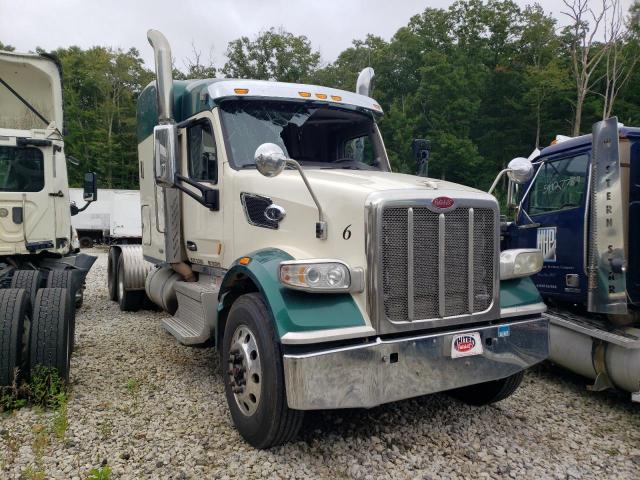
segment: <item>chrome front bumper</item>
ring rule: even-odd
[[[470,328],[411,337],[385,340],[378,338],[373,342],[303,354],[284,354],[284,369],[288,404],[290,408],[302,410],[330,409],[371,407],[390,402],[503,378],[529,367],[547,358],[549,350],[547,319],[540,316],[529,319],[476,328]],[[465,332],[480,332],[484,352],[480,355],[451,359],[451,345],[453,336]],[[497,329],[509,325],[509,336],[504,336],[506,328],[502,328],[500,336]]]

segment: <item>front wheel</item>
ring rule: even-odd
[[[260,294],[252,293],[241,296],[232,306],[225,329],[222,352],[224,381],[227,401],[235,426],[244,439],[254,447],[262,449],[288,442],[295,437],[302,423],[304,412],[290,409],[287,404],[282,361],[282,356],[268,310]]]
[[[524,376],[524,370],[503,379],[473,385],[450,391],[451,395],[468,404],[478,406],[486,405],[500,401],[505,399],[514,393],[521,383]]]

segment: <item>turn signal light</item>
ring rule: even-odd
[[[243,257],[239,259],[239,264],[244,265],[248,265],[250,263],[251,259],[250,257]]]

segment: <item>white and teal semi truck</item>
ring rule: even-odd
[[[478,405],[502,400],[515,391],[526,369],[548,357],[548,325],[542,314],[545,308],[529,277],[542,263],[539,251],[522,249],[500,253],[499,208],[493,195],[448,182],[392,172],[376,121],[383,110],[369,95],[373,71],[367,68],[360,74],[356,93],[313,85],[234,79],[172,80],[170,46],[159,31],[147,33],[155,52],[157,79],[142,92],[138,101],[138,142],[141,198],[142,246],[112,246],[109,255],[109,294],[126,310],[139,308],[145,295],[169,313],[162,323],[184,345],[214,344],[220,354],[228,405],[236,428],[248,442],[260,449],[288,441],[298,433],[305,410],[363,408],[447,390],[467,402]]]

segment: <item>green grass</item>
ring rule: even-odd
[[[104,466],[99,468],[95,468],[91,470],[85,480],[110,480],[111,471],[110,467]]]

